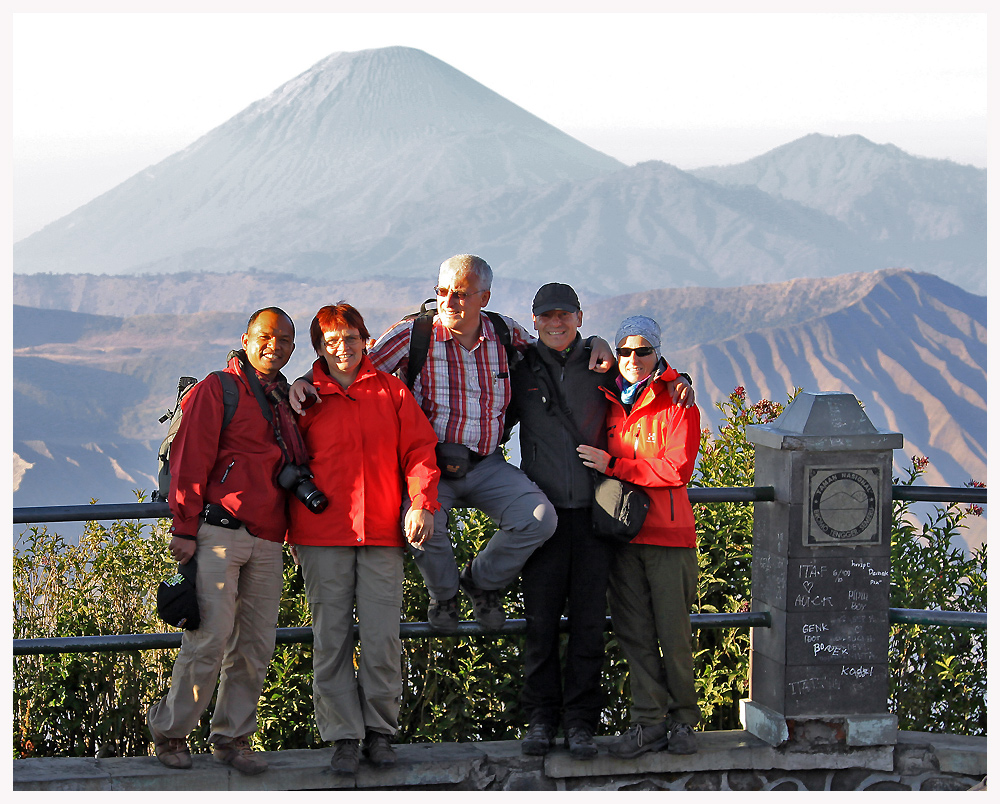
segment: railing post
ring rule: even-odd
[[[877,430],[853,395],[844,393],[800,393],[772,424],[747,427],[747,439],[755,444],[755,485],[775,488],[775,502],[755,502],[751,610],[771,612],[772,627],[751,632],[750,699],[740,702],[744,728],[772,745],[787,744],[788,750],[809,751],[822,745],[871,746],[896,744],[897,718],[888,713],[888,663],[890,562],[892,509],[892,450],[903,448],[902,434]]]

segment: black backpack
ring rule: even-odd
[[[412,391],[416,379],[426,361],[433,329],[433,318],[437,311],[429,305],[436,299],[427,299],[421,306],[419,311],[406,316],[403,320],[413,320],[409,349],[406,376],[404,380]],[[483,311],[492,322],[498,337],[507,354],[508,367],[516,361],[516,351],[512,343],[509,327],[498,313],[491,311]]]
[[[181,403],[184,398],[198,382],[194,377],[179,377],[175,406],[158,419],[160,423],[170,421],[169,429],[158,450],[158,489],[151,494],[151,502],[167,502],[170,483],[170,455],[172,443],[179,428],[183,413]],[[235,414],[239,399],[239,392],[235,378],[227,372],[221,370],[213,372],[221,380],[223,391],[223,403],[224,407],[222,429],[226,428]]]

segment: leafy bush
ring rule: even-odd
[[[45,528],[30,527],[14,555],[14,638],[162,632],[166,628],[155,614],[154,586],[173,569],[165,547],[169,538],[165,521],[149,524],[122,521],[106,526],[91,521],[77,546]],[[13,757],[46,756],[142,755],[150,750],[144,719],[148,705],[166,693],[175,650],[14,657]],[[404,639],[402,659],[404,684],[399,741],[410,742],[519,739],[526,725],[519,706],[523,636]],[[892,627],[890,707],[904,729],[986,734],[986,636],[984,631],[915,626]],[[937,507],[922,527],[913,523],[908,503],[894,504],[892,607],[986,611],[986,547],[967,557],[951,545],[964,517],[976,512],[960,506]],[[700,578],[696,610],[707,613],[749,610],[753,508],[747,503],[695,504],[699,543]],[[257,745],[267,751],[322,746],[312,709],[312,646],[308,643],[277,646],[259,703]],[[749,629],[696,629],[692,642],[704,729],[739,729],[738,702],[748,694]],[[753,447],[745,438],[745,425],[770,422],[783,407],[766,399],[749,406],[740,387],[718,406],[725,418],[716,435],[704,430],[693,487],[739,487],[753,484]],[[612,633],[608,635],[603,683],[607,699],[601,729],[613,734],[627,727],[629,704],[628,670]],[[452,534],[461,567],[494,532],[493,522],[476,510],[453,511]],[[288,558],[278,627],[302,627],[311,623],[300,571]],[[427,592],[414,562],[405,561],[403,621],[426,621]],[[193,750],[206,752],[211,705],[190,738]],[[524,617],[518,582],[505,595],[508,618]],[[904,483],[913,483],[926,465],[917,458]]]
[[[88,523],[78,545],[71,545],[45,527],[32,527],[22,535],[23,548],[14,554],[13,630],[15,639],[157,632],[162,630],[151,595],[154,580],[167,576],[170,567],[161,526],[120,521],[107,528],[95,522]],[[14,756],[146,754],[145,715],[152,690],[161,689],[169,678],[173,651],[158,650],[115,653],[82,653],[15,657],[13,682]]]
[[[906,624],[890,627],[890,710],[898,715],[900,728],[907,730],[983,735],[987,733],[986,630]],[[982,545],[967,556],[953,544],[965,518],[981,514],[981,507],[956,504],[934,507],[919,526],[910,512],[912,503],[896,501],[894,505],[892,559],[893,582],[890,592],[890,606],[898,608],[985,612],[987,602],[986,583],[986,544]],[[915,456],[904,480],[894,478],[895,485],[911,485],[925,470],[929,459]],[[970,480],[969,486],[984,486],[979,482]]]
[[[698,537],[699,585],[696,610],[705,613],[748,612],[751,596],[751,558],[753,535],[753,508],[751,503],[694,503]],[[739,701],[748,696],[749,662],[749,630],[744,628],[698,629],[693,634],[696,684],[701,704],[703,729],[740,729]],[[745,426],[769,423],[781,413],[783,406],[764,399],[748,407],[744,388],[738,386],[725,401],[716,404],[724,417],[716,437],[707,428],[703,430],[698,462],[691,486],[708,488],[753,486],[754,447],[745,437]]]

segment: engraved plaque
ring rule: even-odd
[[[878,467],[857,468],[805,467],[809,502],[805,507],[805,526],[803,530],[803,544],[809,547],[863,544],[881,544],[880,471]]]

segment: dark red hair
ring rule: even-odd
[[[341,300],[334,305],[326,305],[318,311],[312,321],[310,328],[311,341],[316,353],[320,355],[325,351],[325,343],[324,336],[326,332],[342,329],[353,328],[358,330],[360,336],[366,345],[370,337],[362,316],[354,307]]]

